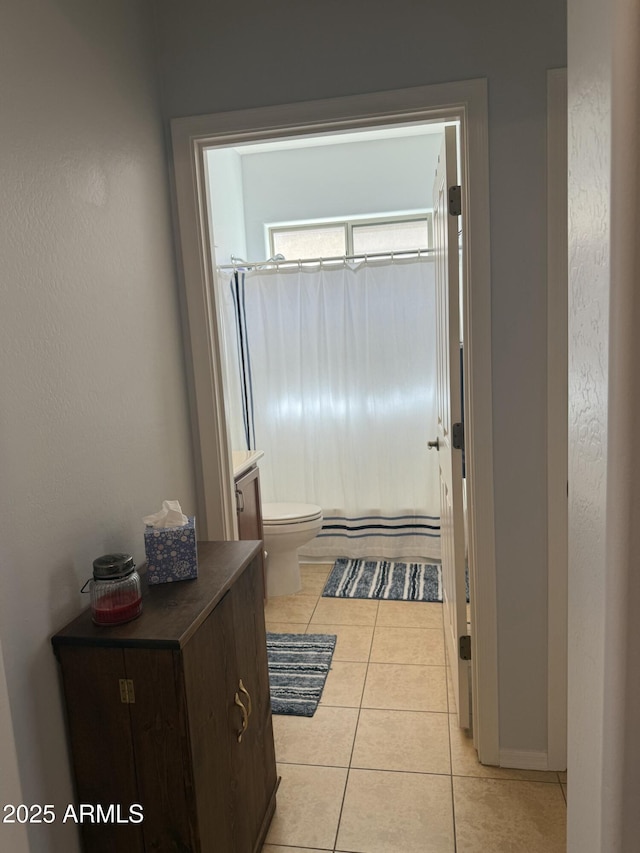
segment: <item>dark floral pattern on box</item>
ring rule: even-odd
[[[144,533],[145,547],[147,562],[147,576],[149,584],[165,583],[197,578],[197,551],[195,525],[195,517],[189,516],[187,525],[180,527],[157,529],[147,526]]]

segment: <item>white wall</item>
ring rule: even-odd
[[[638,677],[640,582],[637,569],[640,535],[638,520],[640,508],[638,455],[634,452],[640,424],[640,347],[637,332],[640,321],[638,231],[640,227],[640,157],[637,147],[640,119],[637,85],[640,69],[640,4],[635,0],[569,0],[569,247],[570,267],[569,392],[570,483],[569,572],[569,768],[568,853],[623,853],[637,849],[640,821],[637,799],[640,788],[640,739],[637,722],[640,687]]]
[[[0,99],[2,103],[0,231],[1,278],[0,283],[0,466],[2,485],[0,516],[0,633],[23,796],[27,803],[54,803],[58,810],[73,799],[57,669],[49,638],[88,603],[79,593],[94,557],[116,548],[143,558],[142,516],[157,509],[163,498],[179,498],[189,512],[195,504],[181,336],[168,203],[167,170],[152,44],[151,5],[143,0],[9,0],[3,4],[0,32]],[[59,823],[29,829],[32,852],[72,853],[78,849],[75,826]],[[0,850],[14,850],[4,825],[0,824]]]
[[[207,165],[209,180],[209,201],[216,260],[216,264],[227,264],[231,262],[231,255],[247,259],[247,249],[245,229],[245,218],[243,202],[243,184],[241,156],[232,149],[210,149],[207,153]]]
[[[442,134],[345,143],[242,155],[242,168],[248,253],[253,260],[269,256],[265,254],[264,223],[269,223],[430,209],[432,205],[432,187]]]
[[[546,750],[547,611],[546,512],[546,69],[566,65],[565,0],[543,0],[534,4],[511,3],[506,0],[415,3],[411,0],[355,2],[265,4],[262,0],[210,3],[203,0],[158,0],[159,47],[167,118],[385,90],[487,76],[489,88],[494,468],[499,625],[500,745],[503,750]]]

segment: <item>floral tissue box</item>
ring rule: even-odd
[[[187,524],[183,526],[157,529],[147,525],[144,534],[145,548],[147,563],[147,577],[149,584],[165,583],[196,578],[198,573],[197,568],[197,551],[195,527],[195,517],[189,515]]]

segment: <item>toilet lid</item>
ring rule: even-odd
[[[311,521],[322,517],[322,508],[318,505],[299,503],[264,503],[262,507],[263,522],[272,525]]]

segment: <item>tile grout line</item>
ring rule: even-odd
[[[457,853],[457,834],[456,829],[455,806],[453,763],[451,736],[451,716],[449,696],[449,680],[447,676],[447,670],[451,668],[446,666],[447,661],[446,650],[446,641],[444,619],[444,609],[443,607],[442,618],[442,628],[443,640],[445,647],[445,673],[446,687],[447,709],[447,724],[449,744],[450,774],[450,785],[452,812],[453,848],[453,853]]]
[[[349,772],[355,741],[360,714],[360,710],[362,702],[362,695],[361,693],[360,702],[358,708],[358,715],[354,732],[354,741],[352,745],[351,754],[349,760],[349,765],[347,768],[347,773],[345,779],[345,783],[336,830],[332,850],[335,851],[337,842],[344,803],[346,795],[347,783],[348,785]],[[322,596],[322,592],[316,599],[316,603],[310,616],[307,625],[305,629],[305,633],[309,633],[308,632]],[[367,669],[365,672],[365,682],[368,669],[368,661],[367,663]],[[311,765],[302,765],[305,766],[313,766]],[[363,684],[363,692],[364,690],[364,682]]]
[[[368,657],[366,663],[365,676],[363,682],[360,698],[354,734],[345,781],[345,785],[338,819],[333,847],[334,853],[336,852],[340,828],[344,807],[353,757],[358,731],[362,708],[362,704],[368,675],[368,672],[375,633],[375,629],[379,610],[379,603],[378,601],[369,650]]]
[[[450,777],[450,773],[440,773],[432,771],[414,770],[407,770],[372,767],[355,767],[351,765],[325,764],[310,764],[306,762],[286,761],[282,761],[278,763],[294,766],[321,767],[325,768],[362,770],[367,772],[374,773],[402,774],[416,776],[425,776]],[[468,778],[478,778],[476,777],[465,777]],[[517,780],[507,780],[510,781],[519,781]],[[547,784],[545,783],[536,783],[539,784]]]
[[[560,772],[556,771],[557,780],[560,785],[562,795],[565,802],[565,806],[567,806],[567,798],[565,790],[562,781],[560,777]]]
[[[452,773],[438,773],[433,771],[396,769],[372,767],[354,767],[350,765],[324,764],[290,761],[282,761],[278,763],[294,766],[323,767],[327,768],[363,770],[374,773],[389,773],[408,774],[416,776],[427,776],[452,777]],[[558,782],[549,782],[542,780],[520,779],[498,776],[480,776],[469,774],[459,773],[453,774],[453,778],[480,781],[489,781],[506,782],[510,784],[539,785],[554,786]],[[359,709],[347,708],[347,710],[372,710],[365,708]],[[340,707],[342,706],[324,706],[325,708]],[[415,712],[419,713],[431,713],[429,712]]]

